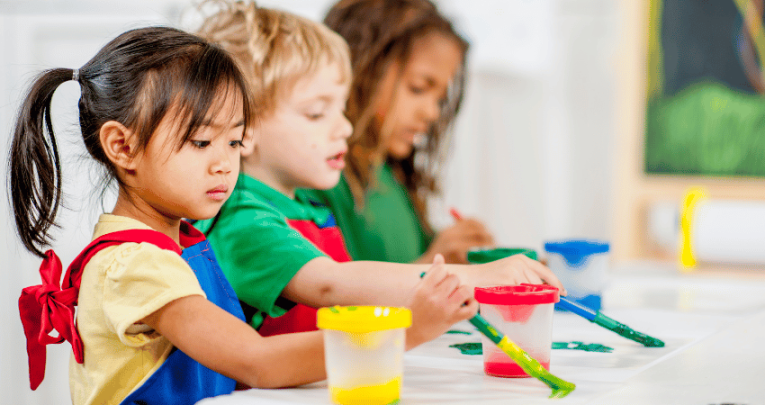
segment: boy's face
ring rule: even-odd
[[[341,70],[337,64],[327,64],[318,69],[315,74],[303,77],[296,81],[290,91],[285,91],[280,98],[273,113],[256,122],[254,133],[254,146],[243,149],[243,171],[288,196],[293,197],[296,188],[328,189],[336,185],[345,166],[344,156],[347,151],[347,138],[352,134],[352,126],[345,116],[344,112],[348,94],[348,85],[341,80]]]

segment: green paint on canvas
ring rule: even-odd
[[[471,335],[472,333],[473,332],[458,330],[449,330],[445,333],[450,334],[458,334]]]
[[[574,341],[570,342],[552,342],[552,349],[580,350],[590,352],[594,352],[611,353],[614,349],[608,346],[596,343],[592,343],[586,344],[579,341]],[[465,343],[460,343],[449,345],[449,347],[459,349],[463,355],[482,355],[482,343],[467,342]]]
[[[570,342],[552,342],[552,349],[557,349],[580,350],[590,352],[598,352],[609,353],[613,351],[613,348],[601,344],[595,343],[585,344],[579,341],[574,341]]]
[[[453,344],[448,347],[456,348],[461,351],[461,354],[466,355],[482,355],[482,343],[468,342],[464,343]]]

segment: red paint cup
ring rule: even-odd
[[[553,305],[559,301],[559,291],[555,286],[522,284],[518,286],[505,286],[481,288],[475,288],[475,298],[480,304],[481,315],[532,357],[549,370],[552,335]],[[530,377],[523,369],[486,337],[482,337],[484,368],[485,374],[501,377]]]

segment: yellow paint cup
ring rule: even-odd
[[[358,404],[381,405],[395,403],[399,401],[402,379],[405,329],[411,325],[411,311],[405,308],[364,306],[337,306],[329,308],[320,308],[317,314],[317,326],[324,331],[326,372],[331,401],[341,405],[354,405]]]

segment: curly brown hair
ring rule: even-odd
[[[446,154],[445,135],[459,110],[463,95],[466,58],[469,43],[458,34],[449,20],[443,16],[429,0],[341,0],[328,11],[324,23],[345,38],[350,48],[353,77],[347,108],[347,116],[355,128],[349,143],[349,151],[344,175],[354,196],[354,202],[358,208],[363,204],[365,192],[371,187],[375,171],[383,162],[388,162],[411,196],[412,202],[425,229],[431,230],[426,221],[426,198],[439,190],[435,172]],[[449,89],[446,100],[442,103],[439,117],[429,130],[425,145],[414,149],[409,157],[398,160],[388,156],[385,141],[388,135],[379,129],[375,122],[375,109],[382,79],[386,72],[397,63],[404,65],[409,58],[414,42],[434,32],[454,39],[462,51],[462,66]],[[387,116],[385,122],[396,118]],[[378,127],[387,128],[386,122]]]

